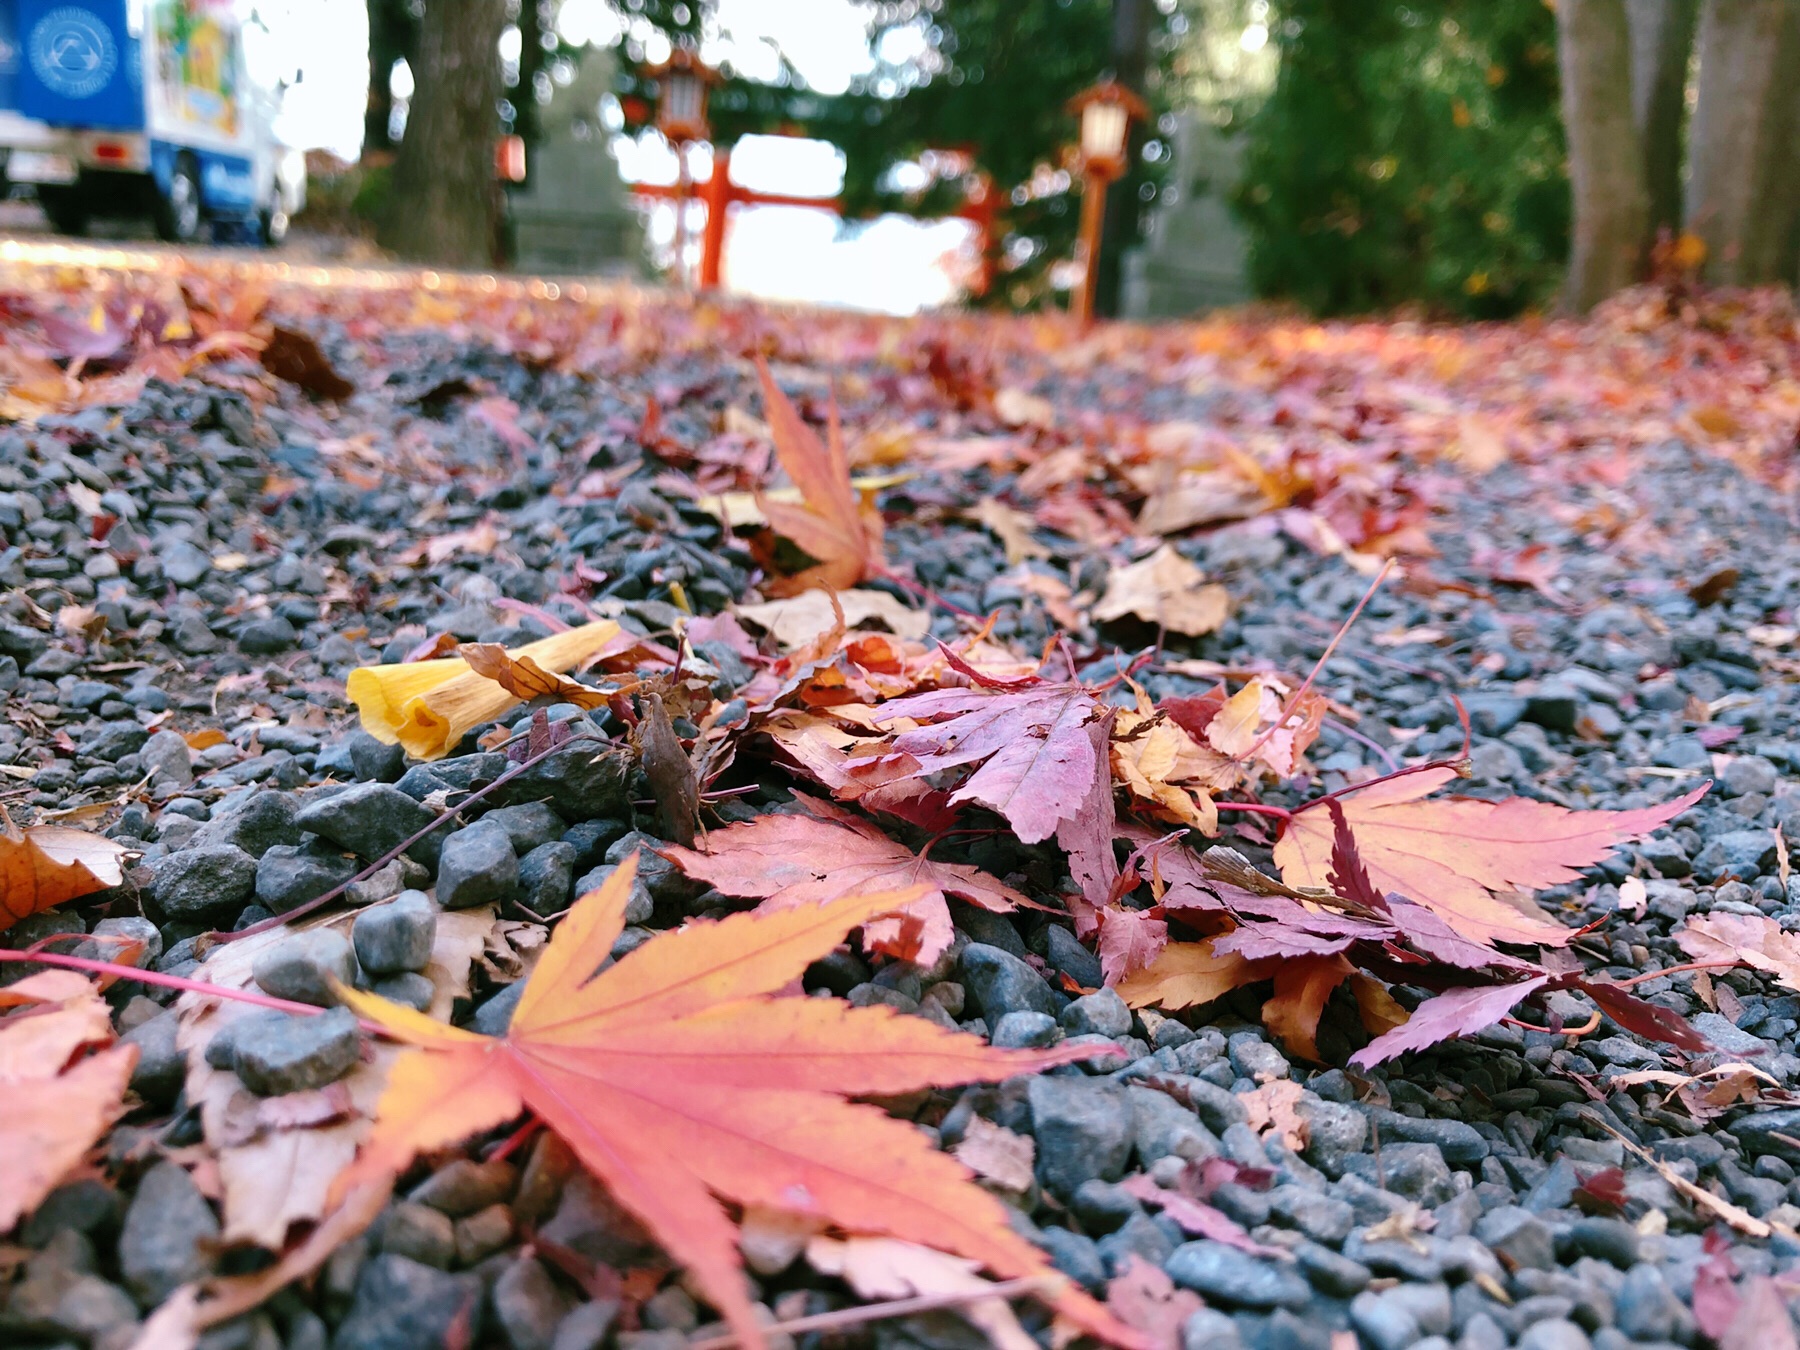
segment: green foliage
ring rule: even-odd
[[[1542,0],[1274,0],[1270,24],[1281,58],[1275,89],[1247,123],[1246,173],[1238,202],[1252,234],[1252,278],[1260,294],[1290,298],[1320,313],[1368,311],[1420,300],[1433,310],[1477,317],[1500,316],[1545,301],[1555,292],[1568,245],[1569,205],[1556,66],[1554,15]]]
[[[828,136],[846,153],[845,210],[850,217],[894,210],[923,215],[943,214],[962,200],[965,186],[955,179],[935,182],[923,190],[901,190],[889,177],[893,166],[933,150],[966,152],[1010,200],[1003,203],[1006,228],[996,300],[1021,309],[1046,302],[1049,294],[1045,276],[1049,263],[1071,257],[1079,218],[1079,196],[1053,176],[1076,135],[1076,120],[1066,109],[1069,99],[1110,71],[1114,0],[942,0],[921,17],[917,4],[879,6],[871,40],[879,65],[855,90],[835,101],[815,134]],[[1167,105],[1158,61],[1166,48],[1154,32],[1148,101],[1159,111]],[[1129,190],[1156,189],[1155,167],[1140,163]],[[918,58],[904,40],[913,30],[925,35],[925,53]],[[880,62],[880,55],[895,49],[908,59]]]

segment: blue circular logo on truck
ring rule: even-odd
[[[71,5],[50,10],[33,28],[28,42],[31,68],[48,91],[70,98],[88,98],[104,89],[118,66],[118,49],[109,26],[90,10]]]

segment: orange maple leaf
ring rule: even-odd
[[[0,1021],[0,1088],[9,1103],[0,1116],[0,1232],[5,1232],[40,1203],[124,1111],[123,1097],[138,1056],[137,1046],[114,1045],[110,1011],[93,982],[70,971],[51,970],[32,975],[0,991],[0,1008],[17,1008]],[[87,1048],[110,1046],[88,1055]]]
[[[882,524],[878,513],[860,501],[851,483],[848,459],[834,401],[825,442],[803,421],[789,399],[776,384],[766,364],[758,358],[758,371],[764,393],[765,411],[779,461],[800,492],[804,504],[781,503],[758,495],[758,507],[771,527],[817,560],[817,565],[764,588],[770,594],[795,594],[821,585],[836,590],[849,589],[867,577],[884,574],[887,568],[882,546]]]
[[[914,1127],[846,1096],[888,1096],[931,1086],[998,1080],[1079,1058],[1079,1051],[1008,1052],[883,1007],[855,1009],[840,1001],[774,996],[863,922],[919,901],[927,888],[860,896],[768,914],[741,914],[659,935],[601,971],[621,930],[637,864],[634,854],[598,889],[577,901],[544,951],[504,1038],[490,1038],[442,1025],[412,1010],[354,990],[339,990],[351,1008],[413,1047],[396,1061],[365,1149],[337,1189],[400,1172],[419,1151],[446,1146],[532,1110],[569,1143],[581,1160],[691,1274],[746,1345],[764,1344],[741,1270],[736,1227],[718,1201],[806,1215],[848,1231],[891,1235],[973,1258],[1004,1278],[1054,1277],[1042,1254],[1010,1230],[1002,1204],[972,1184],[966,1167],[934,1149]],[[1065,1283],[1049,1299],[1082,1329],[1124,1346],[1140,1342],[1085,1294]]]
[[[121,883],[124,846],[101,836],[61,826],[37,825],[21,831],[6,819],[0,818],[0,931],[31,915]]]
[[[1575,936],[1572,929],[1523,913],[1495,893],[1539,889],[1575,879],[1579,869],[1605,857],[1615,845],[1658,828],[1696,803],[1710,784],[1660,806],[1622,811],[1579,811],[1520,797],[1494,802],[1469,799],[1419,800],[1458,776],[1453,768],[1440,766],[1344,795],[1340,803],[1371,879],[1380,893],[1397,892],[1435,911],[1465,937],[1477,940],[1563,946]],[[1327,811],[1296,811],[1273,855],[1288,886],[1328,886],[1335,827]]]

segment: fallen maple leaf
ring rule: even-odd
[[[992,497],[983,497],[969,515],[1002,541],[1008,566],[1016,566],[1027,559],[1050,556],[1050,550],[1031,534],[1036,521],[1028,514],[1007,505]]]
[[[1437,912],[1463,936],[1477,940],[1562,946],[1576,934],[1549,920],[1530,916],[1497,897],[1498,892],[1542,888],[1575,879],[1580,868],[1601,860],[1617,844],[1659,828],[1701,799],[1710,783],[1661,806],[1621,811],[1576,811],[1522,797],[1493,802],[1468,799],[1419,800],[1459,776],[1453,767],[1432,767],[1338,798],[1372,882],[1380,891],[1400,893]],[[1287,884],[1298,887],[1326,885],[1335,832],[1329,811],[1296,810],[1273,854]]]
[[[1144,560],[1111,572],[1103,596],[1092,612],[1095,619],[1104,622],[1132,615],[1157,626],[1189,636],[1201,636],[1217,629],[1229,615],[1229,594],[1222,585],[1205,583],[1203,571],[1166,543]]]
[[[1277,963],[1267,960],[1251,961],[1236,953],[1215,954],[1211,941],[1168,944],[1150,965],[1122,979],[1116,989],[1131,1007],[1156,1006],[1172,1010],[1208,1003],[1237,988],[1270,977]]]
[[[930,965],[955,938],[945,895],[953,895],[993,912],[1010,912],[1017,906],[1036,907],[1028,897],[972,865],[936,862],[913,853],[858,816],[800,793],[793,794],[802,812],[764,815],[711,832],[703,852],[676,846],[659,850],[689,875],[730,895],[763,899],[759,912],[768,913],[865,894],[922,886],[921,897],[895,916],[873,919],[864,925],[864,943],[898,958]]]
[[[1290,1053],[1313,1062],[1321,1061],[1316,1039],[1319,1022],[1330,994],[1353,973],[1349,962],[1339,955],[1305,957],[1282,962],[1274,972],[1273,995],[1263,1004],[1262,1015],[1265,1026],[1282,1041]]]
[[[980,1262],[949,1255],[925,1245],[884,1237],[813,1238],[806,1245],[807,1262],[822,1273],[840,1277],[865,1299],[886,1301],[934,1295],[977,1295],[992,1285],[978,1274]],[[955,1309],[983,1333],[995,1350],[1039,1350],[1003,1298],[974,1298]]]
[[[608,698],[608,692],[545,670],[528,654],[514,655],[498,643],[463,643],[456,648],[457,655],[465,661],[472,672],[497,684],[520,700],[549,698],[587,710],[602,706]]]
[[[1248,1114],[1247,1124],[1260,1136],[1276,1135],[1289,1151],[1299,1153],[1307,1146],[1310,1130],[1307,1121],[1297,1111],[1305,1091],[1301,1084],[1290,1079],[1277,1079],[1263,1084],[1251,1092],[1240,1094],[1237,1099]]]
[[[0,1020],[0,1089],[8,1103],[0,1115],[0,1234],[32,1211],[99,1140],[109,1126],[124,1113],[123,1097],[139,1055],[136,1045],[114,1045],[110,1010],[93,982],[68,970],[39,972],[0,990],[0,1007],[16,1009]]]
[[[276,325],[272,330],[261,352],[262,365],[271,373],[294,384],[306,392],[336,401],[342,401],[355,393],[355,385],[338,373],[312,337],[304,332]]]
[[[25,918],[70,900],[121,884],[124,847],[111,839],[62,826],[39,825],[20,830],[0,813],[0,932]]]
[[[541,1117],[679,1262],[747,1345],[764,1343],[741,1271],[736,1228],[717,1199],[811,1215],[844,1229],[887,1235],[956,1252],[1007,1278],[1055,1277],[1040,1253],[1010,1230],[1001,1203],[969,1183],[966,1169],[934,1149],[911,1125],[843,1097],[899,1094],[928,1086],[997,1080],[1079,1058],[1080,1051],[1008,1052],[883,1007],[854,1008],[835,1000],[772,997],[863,922],[921,899],[924,889],[869,895],[770,914],[737,915],[659,935],[602,970],[623,925],[637,867],[634,854],[600,888],[577,901],[549,943],[502,1039],[458,1030],[370,994],[340,989],[351,1008],[409,1046],[395,1064],[369,1141],[337,1189],[399,1173],[416,1155],[512,1120],[527,1107]],[[1046,1297],[1092,1335],[1134,1346],[1138,1338],[1066,1282]]]
[[[867,588],[836,591],[836,607],[832,603],[833,592],[815,587],[778,600],[734,606],[735,614],[769,633],[782,651],[804,647],[839,623],[848,628],[859,628],[874,619],[899,637],[922,638],[930,631],[930,614],[909,608],[887,593]]]
[[[1495,1024],[1522,1000],[1547,984],[1552,976],[1543,974],[1510,984],[1452,989],[1419,1003],[1405,1023],[1381,1035],[1351,1056],[1351,1063],[1359,1067],[1371,1067],[1406,1052],[1424,1048],[1455,1037],[1472,1034]]]
[[[870,804],[886,810],[886,802],[925,790],[921,780],[947,770],[974,769],[949,797],[952,805],[971,800],[1001,813],[1023,843],[1044,841],[1080,810],[1099,774],[1105,773],[1104,739],[1097,745],[1088,728],[1107,711],[1093,693],[1080,684],[1033,680],[1014,688],[945,688],[890,701],[879,708],[878,723],[912,722],[921,724],[892,736],[885,753],[855,761],[848,772]]]
[[[882,524],[878,514],[859,500],[851,483],[849,465],[834,402],[825,442],[806,424],[776,383],[765,362],[757,362],[769,426],[779,461],[800,492],[803,504],[791,504],[760,495],[756,501],[769,525],[816,560],[817,565],[766,588],[770,593],[797,593],[822,584],[836,590],[848,589],[867,577],[887,572],[882,546]]]
[[[1108,1281],[1106,1305],[1120,1321],[1142,1333],[1152,1350],[1176,1350],[1184,1344],[1182,1330],[1188,1319],[1205,1306],[1203,1300],[1191,1290],[1177,1288],[1164,1270],[1134,1253],[1127,1253],[1123,1270]]]
[[[1689,917],[1684,928],[1675,935],[1678,943],[1690,956],[1700,961],[1727,960],[1739,962],[1773,975],[1780,984],[1800,991],[1800,936],[1783,930],[1776,919],[1760,915],[1754,916],[1715,912]]]
[[[1034,1179],[1035,1141],[1030,1135],[1021,1135],[977,1115],[971,1116],[961,1139],[952,1151],[955,1157],[979,1177],[1002,1189],[1021,1195],[1030,1189]]]

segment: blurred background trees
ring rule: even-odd
[[[1110,190],[1099,308],[1117,296],[1117,263],[1169,190],[1175,116],[1200,117],[1236,143],[1243,172],[1231,195],[1249,237],[1249,277],[1259,295],[1331,314],[1416,305],[1429,314],[1495,318],[1560,300],[1582,309],[1647,273],[1654,255],[1727,283],[1792,282],[1800,267],[1800,11],[1794,0],[944,0],[854,0],[867,23],[870,60],[842,93],[811,90],[787,60],[753,80],[727,64],[711,107],[715,141],[782,129],[829,140],[843,153],[846,230],[884,210],[930,217],[955,211],[979,182],[998,194],[1004,227],[995,233],[993,301],[1019,308],[1061,302],[1079,212],[1069,97],[1102,77],[1116,77],[1144,95],[1154,115],[1134,133],[1133,171]],[[479,238],[496,239],[492,141],[503,133],[535,138],[537,112],[587,48],[562,32],[563,0],[370,0],[370,85],[364,140],[373,163],[397,154],[381,238],[405,256],[467,262]],[[718,0],[616,0],[614,134],[629,135],[654,120],[654,87],[642,76],[653,41],[704,46],[719,35]]]

